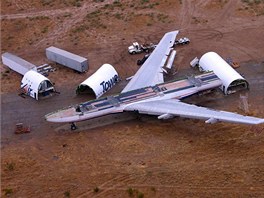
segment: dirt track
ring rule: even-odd
[[[129,1],[120,9],[114,8],[108,16],[103,8],[107,3],[111,4],[115,1],[105,1],[101,4],[90,1],[83,2],[81,8],[56,4],[51,8],[21,0],[22,1],[11,1],[11,6],[2,7],[2,35],[1,39],[2,53],[6,51],[12,52],[33,63],[40,64],[46,62],[44,50],[47,46],[55,45],[89,58],[90,66],[88,74],[79,75],[68,69],[56,66],[58,70],[49,76],[61,94],[45,100],[35,101],[28,98],[24,99],[16,96],[21,77],[13,72],[6,73],[7,68],[1,65],[1,72],[7,74],[1,78],[1,193],[2,197],[11,189],[11,197],[67,197],[68,193],[72,197],[117,197],[139,197],[141,193],[146,197],[264,197],[264,126],[247,126],[221,123],[214,125],[207,125],[199,121],[183,119],[175,119],[167,121],[159,121],[154,117],[146,116],[97,128],[90,127],[95,121],[80,122],[80,130],[74,133],[68,130],[66,125],[62,125],[46,123],[42,115],[65,106],[92,98],[85,96],[75,96],[75,87],[105,62],[113,64],[123,79],[134,74],[138,67],[135,62],[144,55],[129,56],[126,48],[135,40],[142,42],[157,42],[165,32],[177,29],[181,31],[179,37],[188,36],[191,40],[191,45],[178,48],[175,64],[179,71],[174,77],[185,75],[191,72],[188,65],[191,59],[210,51],[215,51],[225,58],[230,57],[241,63],[240,73],[244,74],[251,86],[249,94],[250,110],[253,115],[264,117],[264,55],[264,16],[254,16],[249,10],[238,10],[244,6],[239,0],[230,1],[194,0],[174,1],[161,1],[157,7],[144,9],[131,7]],[[226,97],[217,92],[212,95],[190,98],[185,101],[213,108],[234,111],[238,111],[238,94]],[[85,15],[101,9],[99,22],[109,25],[106,29],[99,27],[90,27]],[[17,135],[13,134],[14,126],[19,121],[32,126],[31,134]],[[103,118],[95,123],[108,123],[123,116]],[[124,80],[108,94],[119,92],[125,84]],[[35,34],[22,26],[18,26],[18,22],[22,24],[29,23],[33,27]],[[73,34],[73,30],[81,25],[89,28]],[[125,19],[117,19],[114,14],[120,12]],[[49,27],[47,32],[36,31],[45,26]],[[16,30],[18,27],[20,31],[11,32],[13,37],[9,37],[9,30]],[[34,19],[38,16],[49,16],[43,19]],[[94,192],[97,186],[100,192]],[[32,42],[25,42],[30,37]],[[134,4],[141,4],[137,0]],[[71,14],[64,17],[65,13]],[[149,17],[152,12],[154,17]]]

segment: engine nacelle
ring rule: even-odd
[[[211,118],[207,120],[206,119],[205,123],[210,124],[214,124],[218,122],[218,119],[212,118]]]
[[[167,114],[163,114],[159,116],[158,115],[158,119],[165,119],[163,120],[167,119],[170,119],[174,117],[174,115],[166,113]]]

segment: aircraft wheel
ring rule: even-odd
[[[71,125],[71,130],[76,130],[77,128],[77,127],[73,122]]]

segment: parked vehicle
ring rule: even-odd
[[[137,65],[139,65],[139,66],[143,64],[144,64],[144,63],[148,58],[150,55],[151,54],[145,54],[147,55],[143,55],[145,56],[140,60],[141,59],[137,60]]]
[[[146,45],[141,45],[137,42],[133,42],[133,44],[132,45],[128,47],[128,52],[131,54],[136,54],[144,52],[148,53],[148,52],[153,50],[154,48],[155,50],[156,45],[152,44]]]
[[[184,38],[181,38],[175,41],[174,45],[182,45],[189,44],[190,43],[190,39],[186,37],[182,37]]]

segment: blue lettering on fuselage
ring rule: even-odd
[[[110,80],[101,82],[100,84],[103,88],[103,92],[105,93],[107,91],[111,88],[114,86],[112,85],[115,85],[119,80],[119,79],[118,75],[114,75],[116,76],[113,76]]]
[[[26,94],[30,96],[31,96],[31,92],[34,90],[31,88],[31,85],[27,85],[27,84],[23,86],[23,88]]]

